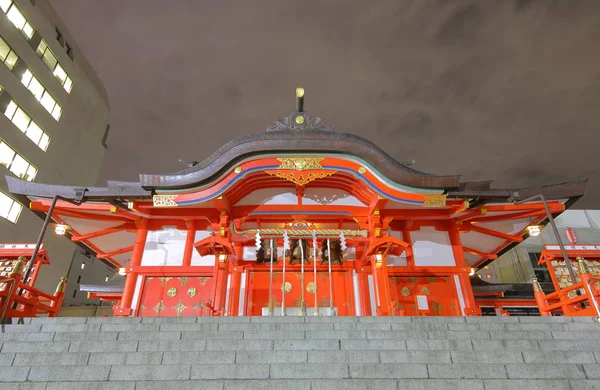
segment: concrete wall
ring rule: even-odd
[[[63,112],[59,122],[55,121],[12,72],[0,63],[0,86],[52,137],[47,152],[42,151],[1,113],[0,118],[0,137],[39,170],[35,182],[88,186],[95,185],[105,151],[102,142],[110,113],[105,90],[70,36],[59,19],[52,19],[51,5],[45,0],[37,0],[34,5],[29,0],[16,0],[17,5],[33,27],[46,42],[73,82],[72,92],[68,94],[37,55],[35,50],[8,19],[4,13],[0,11],[0,34],[52,95],[62,106]],[[46,291],[53,292],[61,276],[66,276],[73,256],[75,245],[66,238],[56,236],[50,230],[45,241],[52,263],[44,268],[37,286]],[[0,217],[0,242],[36,242],[43,221],[26,209],[30,206],[26,203],[17,224],[13,224]],[[74,61],[69,57],[65,50],[55,38],[55,29],[57,25],[74,49]],[[0,165],[0,190],[8,194],[4,176],[13,174]]]

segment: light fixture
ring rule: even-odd
[[[132,210],[134,206],[134,202],[133,201],[129,201],[127,204],[127,208],[131,210],[131,208]]]
[[[105,278],[105,282],[108,282],[109,281],[109,277],[107,275]]]
[[[540,227],[537,225],[533,225],[527,227],[528,234],[533,237],[539,236],[541,232]]]
[[[376,262],[378,263],[382,263],[383,257],[384,256],[380,253],[376,253],[378,254],[375,254]]]
[[[469,274],[469,276],[473,276],[475,273],[475,269],[473,268],[471,268]]]
[[[225,262],[227,258],[227,254],[219,254],[218,257],[219,262]]]
[[[297,87],[296,90],[296,95],[299,99],[300,98],[304,97],[305,92],[304,88],[301,87]]]
[[[65,235],[67,230],[68,226],[64,224],[57,224],[55,228],[55,233],[58,235]]]
[[[124,268],[119,268],[118,273],[120,275],[125,276],[126,274],[126,269]]]
[[[84,269],[85,267],[85,262],[82,262],[81,265],[81,269]]]

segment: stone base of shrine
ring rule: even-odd
[[[26,325],[6,325],[0,336],[0,389],[193,389],[283,388],[304,389],[374,388],[391,389],[446,389],[452,387],[464,389],[591,389],[600,387],[600,324],[590,317],[348,317],[289,316],[285,317],[214,317],[44,318],[26,319]]]

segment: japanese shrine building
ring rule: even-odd
[[[167,175],[142,174],[137,182],[109,182],[106,188],[85,188],[40,184],[7,177],[10,192],[31,204],[31,209],[45,216],[55,194],[80,204],[58,200],[51,216],[56,223],[65,224],[72,241],[82,243],[125,275],[125,287],[92,292],[91,296],[115,301],[114,313],[119,316],[274,315],[294,315],[406,315],[479,315],[481,311],[474,296],[470,275],[527,237],[529,227],[543,225],[548,218],[542,200],[518,204],[514,202],[542,194],[552,214],[557,216],[584,194],[586,180],[533,188],[513,189],[492,189],[489,182],[462,182],[459,176],[437,176],[416,171],[396,161],[374,144],[356,135],[333,131],[320,117],[310,117],[303,109],[303,91],[299,91],[297,110],[267,127],[267,131],[234,139],[201,162],[181,172]]]

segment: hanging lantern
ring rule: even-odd
[[[67,230],[67,225],[61,224],[57,224],[55,228],[55,233],[58,235],[65,235]]]
[[[567,228],[566,232],[568,239],[571,244],[576,244],[577,242],[577,236],[575,231],[573,228],[569,227],[570,228]]]
[[[533,226],[528,226],[527,230],[529,235],[533,237],[539,236],[541,233],[540,227],[537,225],[531,225]]]

